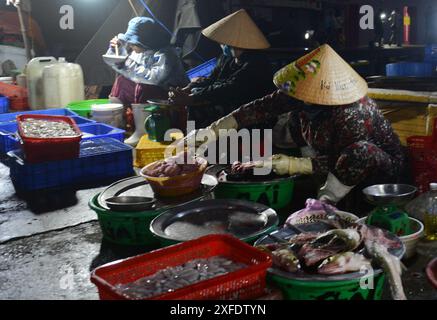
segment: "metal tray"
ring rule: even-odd
[[[107,199],[120,196],[138,196],[152,198],[156,199],[153,209],[158,210],[164,210],[172,208],[179,205],[188,203],[204,199],[210,196],[218,183],[217,179],[211,175],[206,174],[203,176],[201,188],[197,191],[191,194],[179,197],[171,198],[156,198],[152,189],[147,181],[142,177],[137,177],[139,176],[129,178],[116,182],[103,191],[98,198],[98,203],[103,209],[111,210],[106,203]]]
[[[354,272],[338,275],[327,275],[311,274],[301,271],[294,273],[283,271],[272,266],[268,271],[273,274],[289,279],[309,281],[338,281],[362,278],[365,274],[358,272]],[[299,232],[289,227],[285,227],[270,233],[274,237],[269,237],[269,235],[264,236],[256,241],[255,246],[266,244],[275,243],[275,238],[279,238],[284,240],[288,240]],[[320,232],[329,231],[330,227],[321,223],[311,223],[298,225],[299,229],[305,232]],[[401,240],[395,235],[387,231],[383,230],[387,237],[395,240],[400,244],[400,248],[389,248],[388,251],[392,254],[400,258],[405,254],[405,247]],[[374,275],[380,274],[383,270],[374,268]],[[374,228],[371,225],[367,227]]]
[[[152,221],[150,228],[153,233],[160,237],[174,241],[188,241],[203,235],[214,234],[231,234],[244,241],[248,241],[268,232],[277,227],[279,221],[276,212],[272,209],[264,205],[244,200],[222,200],[214,199],[185,205],[166,211]]]

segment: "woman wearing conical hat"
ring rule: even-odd
[[[290,129],[294,141],[301,149],[304,157],[298,158],[275,154],[270,161],[273,169],[278,175],[313,174],[327,175],[326,184],[319,190],[319,199],[334,203],[340,202],[357,184],[396,182],[404,163],[404,157],[398,136],[394,133],[389,122],[379,112],[375,103],[366,96],[368,89],[367,84],[329,45],[323,45],[314,51],[283,68],[274,75],[274,82],[279,90],[268,96],[245,105],[234,112],[209,126],[218,136],[220,129],[236,129],[243,128],[290,111],[291,124]],[[258,163],[258,165],[267,165],[267,163]]]
[[[260,51],[271,46],[245,10],[242,9],[222,19],[203,30],[203,35],[221,45],[223,52],[216,67],[210,76],[206,78],[197,79],[184,88],[171,91],[168,98],[177,104],[188,106],[189,120],[196,121],[196,127],[201,128],[222,117],[234,111],[236,107],[262,97],[271,92],[274,88],[272,81],[273,72],[267,56]]]

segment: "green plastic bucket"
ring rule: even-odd
[[[293,179],[287,178],[267,182],[251,183],[244,183],[220,182],[216,189],[214,191],[215,198],[220,199],[237,199],[246,200],[263,204],[275,210],[278,210],[286,207],[291,203],[295,184]]]
[[[385,276],[382,272],[374,274],[373,285],[370,277],[362,279],[358,278],[347,280],[322,281],[300,280],[283,277],[269,272],[267,277],[267,281],[282,291],[285,300],[380,300],[382,295],[385,281]],[[362,281],[368,288],[360,286]]]
[[[68,104],[67,108],[76,113],[80,116],[90,119],[92,115],[91,114],[91,109],[92,105],[106,104],[110,103],[110,99],[97,99],[93,100],[88,100],[73,102],[69,104]]]
[[[99,193],[90,200],[89,205],[90,208],[97,213],[98,218],[104,239],[112,243],[123,245],[142,246],[148,246],[152,248],[159,248],[159,241],[152,233],[149,227],[152,220],[162,212],[153,210],[152,211],[136,212],[119,212],[111,211],[101,207],[98,203]]]

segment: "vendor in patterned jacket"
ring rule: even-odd
[[[278,115],[288,113],[290,118],[290,132],[295,144],[301,148],[303,158],[290,157],[282,154],[275,155],[268,161],[255,163],[259,166],[271,166],[274,172],[280,175],[315,174],[327,176],[325,184],[320,188],[318,196],[320,200],[335,204],[341,200],[357,185],[396,182],[403,167],[405,159],[398,136],[394,133],[390,124],[382,115],[373,101],[367,97],[367,84],[329,45],[324,45],[277,72],[273,80],[279,90],[270,95],[242,106],[231,114],[219,120],[208,127],[218,138],[220,129],[235,129],[244,128]]]

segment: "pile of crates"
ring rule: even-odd
[[[7,160],[10,167],[10,176],[16,190],[19,194],[27,194],[39,190],[66,188],[73,188],[88,184],[107,183],[133,175],[133,153],[131,147],[123,143],[124,135],[124,130],[116,128],[81,117],[67,109],[52,109],[47,110],[24,112],[0,115],[0,153],[7,156]],[[62,160],[50,161],[29,161],[21,147],[23,139],[17,133],[18,128],[17,116],[27,115],[43,117],[48,115],[62,116],[74,120],[82,134],[82,138],[79,147],[79,156],[69,157]]]

